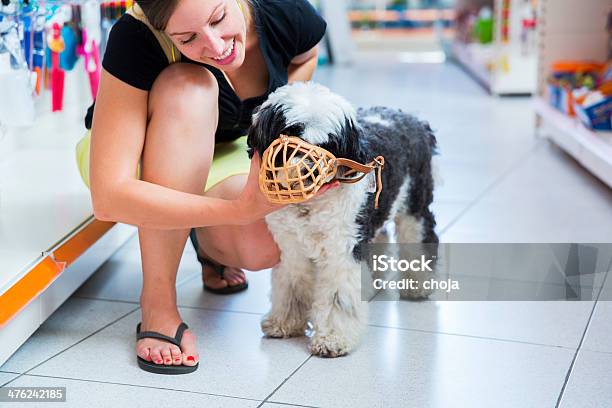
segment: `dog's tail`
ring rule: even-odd
[[[433,182],[433,188],[434,190],[440,186],[444,185],[444,180],[441,174],[439,160],[439,153],[437,141],[435,134],[428,122],[424,122],[425,132],[427,140],[431,153],[431,170]]]

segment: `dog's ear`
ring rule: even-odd
[[[282,132],[286,127],[286,120],[283,112],[280,107],[274,105],[270,105],[263,108],[258,107],[253,115],[253,120],[248,132],[247,142],[249,157],[252,157],[253,152],[257,151],[261,156],[265,150]]]
[[[338,157],[346,158],[352,160],[363,163],[367,162],[367,157],[365,157],[365,150],[363,145],[365,139],[362,135],[364,130],[350,118],[346,118],[344,123],[338,131],[328,135],[328,142],[320,146],[328,150]]]
[[[247,151],[249,159],[251,159],[254,153],[257,149],[257,145],[256,140],[257,136],[256,125],[257,119],[259,112],[261,106],[257,106],[253,111],[252,116],[252,121],[247,134]]]

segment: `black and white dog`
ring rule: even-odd
[[[361,299],[361,261],[366,244],[375,240],[387,221],[395,221],[397,242],[438,243],[438,238],[434,230],[435,220],[430,208],[433,196],[432,157],[435,153],[436,139],[429,125],[401,111],[382,107],[355,110],[345,99],[320,85],[311,82],[291,84],[277,89],[255,112],[248,136],[249,156],[255,151],[261,154],[281,133],[300,137],[309,143],[323,147],[335,155],[362,163],[369,162],[378,155],[384,156],[383,186],[378,209],[374,209],[374,194],[368,191],[366,179],[354,184],[344,184],[300,204],[292,204],[266,216],[266,221],[281,251],[281,261],[272,271],[271,311],[262,320],[262,330],[269,337],[303,336],[309,320],[314,327],[309,350],[315,355],[332,357],[344,355],[355,347],[365,326],[367,315],[367,302]],[[430,293],[422,289],[408,293],[407,298],[426,298]],[[411,275],[411,279],[422,280],[431,278],[423,273]]]

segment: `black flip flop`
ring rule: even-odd
[[[216,273],[223,279],[225,266],[217,263],[211,259],[205,258],[200,255],[199,249],[199,245],[197,239],[196,233],[194,228],[192,228],[189,236],[192,243],[196,252],[197,258],[202,266],[207,265],[211,266]],[[232,294],[246,290],[248,287],[248,281],[237,285],[230,286],[228,281],[228,286],[221,288],[214,288],[210,287],[205,284],[203,286],[206,291],[217,294],[222,295]]]
[[[140,368],[146,371],[158,374],[174,375],[191,373],[197,370],[199,366],[199,362],[193,366],[181,365],[167,365],[150,362],[138,356],[138,364]],[[189,327],[183,322],[181,322],[176,331],[175,337],[173,338],[154,331],[150,331],[140,332],[141,323],[138,323],[136,331],[138,340],[145,338],[153,338],[169,342],[176,345],[180,348],[180,342],[184,332]]]

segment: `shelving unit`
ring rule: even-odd
[[[503,42],[501,34],[502,0],[495,0],[493,5],[494,27],[494,38],[492,43],[488,44],[471,43],[467,44],[457,39],[449,40],[443,39],[444,48],[448,55],[461,66],[492,94],[499,95],[533,94],[536,90],[537,76],[537,56],[533,53],[525,55],[521,53],[520,36],[520,29],[521,17],[519,11],[524,0],[512,0],[510,10],[509,41]]]
[[[575,118],[571,118],[549,106],[546,82],[553,62],[557,60],[586,60],[605,61],[607,57],[607,49],[608,35],[605,29],[607,16],[612,8],[609,0],[586,0],[579,2],[568,0],[541,0],[539,19],[540,28],[538,38],[539,47],[537,96],[535,102],[536,112],[538,119],[538,132],[558,145],[601,180],[612,188],[612,137],[608,134],[592,131],[586,128]]]
[[[89,191],[82,182],[76,165],[75,145],[84,132],[83,116],[91,97],[88,93],[88,84],[83,67],[79,66],[67,74],[64,112],[50,113],[50,94],[42,95],[36,102],[37,113],[35,125],[25,128],[12,128],[0,143],[0,345],[0,366],[4,363],[75,290],[122,245],[135,233],[135,227],[101,221],[94,219]]]

